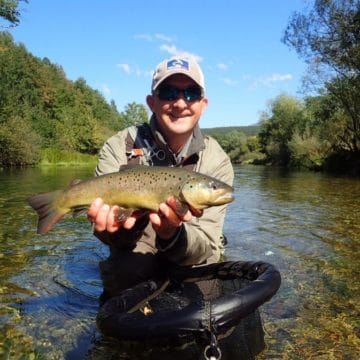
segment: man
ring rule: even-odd
[[[209,102],[205,94],[204,76],[200,67],[194,59],[179,57],[165,60],[158,65],[153,75],[151,94],[146,97],[147,103],[153,114],[149,124],[122,130],[107,141],[101,151],[95,175],[118,171],[120,167],[134,160],[143,165],[182,166],[212,176],[230,185],[233,181],[233,168],[228,157],[215,140],[202,134],[198,123]],[[157,275],[164,261],[184,265],[195,265],[219,261],[222,248],[222,231],[226,206],[208,208],[201,214],[192,209],[184,215],[177,213],[175,199],[170,197],[166,202],[161,204],[159,213],[146,214],[136,213],[124,220],[119,220],[119,206],[108,206],[99,198],[94,201],[88,212],[88,218],[93,222],[96,236],[110,247],[110,257],[100,264],[104,288],[104,299],[117,295],[122,290]]]

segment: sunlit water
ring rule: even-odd
[[[360,298],[359,254],[360,232],[360,181],[356,179],[329,176],[316,173],[293,172],[289,173],[272,168],[241,166],[236,168],[235,190],[236,200],[228,208],[225,230],[229,243],[225,252],[229,260],[260,260],[272,263],[280,269],[283,280],[280,290],[261,310],[266,336],[267,348],[259,359],[360,359],[360,327],[359,320]],[[98,307],[98,297],[102,291],[97,262],[107,256],[107,248],[92,236],[90,225],[84,218],[67,218],[58,223],[53,231],[43,236],[35,235],[36,216],[24,199],[35,193],[62,188],[75,178],[86,178],[92,175],[92,169],[82,168],[42,168],[44,169],[0,170],[0,358],[23,359],[109,359],[110,347],[104,342],[99,343],[101,337],[96,328],[95,319]],[[119,348],[116,359],[135,359]]]

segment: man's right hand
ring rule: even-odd
[[[87,213],[87,216],[90,222],[94,223],[94,230],[98,232],[108,231],[109,233],[113,233],[117,231],[121,228],[129,230],[134,226],[137,219],[137,217],[133,216],[127,217],[124,221],[120,221],[119,218],[120,209],[118,205],[111,206],[107,204],[100,198],[96,198],[91,205]]]

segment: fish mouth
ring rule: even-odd
[[[230,192],[226,192],[224,193],[219,195],[214,202],[217,205],[221,205],[226,204],[231,202],[235,199],[233,194]]]
[[[233,201],[234,200],[233,191],[231,187],[221,187],[216,184],[211,183],[209,184],[192,185],[186,184],[181,191],[181,195],[184,201],[193,208],[198,209],[203,209],[214,206],[224,205]]]

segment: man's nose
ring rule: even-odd
[[[182,93],[180,94],[179,94],[178,98],[174,101],[173,106],[175,106],[179,108],[183,108],[187,107],[187,103],[184,97],[184,94]]]

